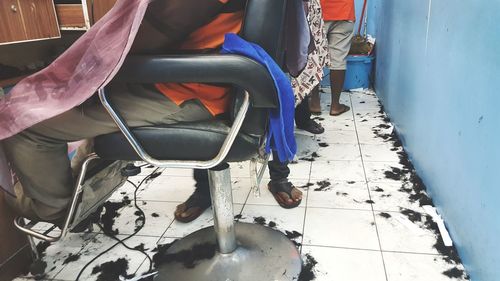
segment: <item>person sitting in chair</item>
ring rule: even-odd
[[[16,134],[1,141],[7,159],[18,180],[15,186],[16,197],[9,196],[8,204],[21,215],[32,220],[57,222],[64,218],[73,192],[74,181],[67,153],[67,143],[114,132],[119,130],[102,105],[92,98],[82,104],[54,117],[40,122]],[[203,53],[218,52],[226,33],[239,33],[242,23],[245,0],[208,0],[204,1],[190,0],[156,0],[149,5],[132,47],[132,53],[164,54],[169,53]],[[226,112],[230,101],[229,88],[217,85],[194,83],[182,83],[134,84],[111,81],[106,88],[109,99],[122,115],[130,127],[135,127],[207,120]]]

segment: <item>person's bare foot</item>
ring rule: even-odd
[[[344,113],[349,111],[350,109],[350,107],[346,105],[342,104],[337,105],[339,106],[332,106],[330,110],[330,115],[333,116],[338,116]]]
[[[205,194],[196,190],[184,203],[178,205],[175,210],[174,215],[175,219],[180,222],[187,223],[192,221],[199,217],[205,210],[211,206],[211,200],[209,194]]]
[[[194,206],[188,207],[186,203],[182,203],[177,206],[175,211],[174,214],[175,219],[178,221],[186,223],[194,220],[200,216],[204,211],[206,208],[198,206]]]

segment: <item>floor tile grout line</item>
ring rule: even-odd
[[[392,184],[401,183],[401,181],[392,180],[382,181],[370,180],[369,179],[368,184]]]
[[[361,156],[361,160],[364,174],[365,178],[366,187],[368,192],[369,198],[369,200],[372,200],[370,189],[368,183],[368,179],[365,166],[363,154],[359,140],[359,134],[357,126],[356,117],[354,113],[354,108],[352,113],[354,116],[354,124],[356,132],[356,136],[358,140],[358,145]],[[384,256],[382,251],[382,247],[378,227],[375,216],[374,207],[373,209],[373,204],[371,204],[372,214],[378,242],[384,270],[386,281],[389,281]],[[352,105],[352,98],[351,100],[351,107]]]
[[[274,205],[258,204],[246,204],[246,206],[253,207],[257,207],[255,208],[262,207],[273,207],[282,209],[284,208],[279,205]],[[300,206],[300,205],[294,208],[295,209],[304,209],[304,211],[306,207],[304,206]],[[304,202],[304,199],[303,200]]]
[[[147,259],[148,258],[144,257],[143,261],[142,261],[134,272],[133,274],[136,276],[137,276],[139,270],[146,261]]]
[[[299,250],[301,255],[302,255],[303,246],[305,234],[305,229],[307,218],[307,213],[309,196],[310,186],[307,190],[306,202],[305,207],[303,223],[302,234],[300,245],[301,243],[301,245]],[[313,164],[315,163],[311,162],[310,164],[310,168],[309,175],[308,183],[310,183],[312,179],[311,179]],[[318,135],[314,135],[314,138],[312,139],[316,140],[319,136]],[[323,132],[324,134],[327,130],[325,129],[325,132]]]
[[[397,164],[401,165],[399,161],[381,161],[369,160],[365,160],[365,162],[370,163],[376,163],[381,164],[379,163],[393,164]],[[346,160],[335,160],[338,161],[348,161]]]
[[[168,225],[162,233],[158,238],[155,243],[156,247],[158,247],[158,244],[161,240],[167,231],[173,223],[175,219],[176,218],[172,219]],[[145,257],[144,259],[137,268],[134,272],[134,274],[137,274],[138,271],[141,267],[146,261],[148,258]],[[161,172],[163,173],[166,169],[165,169]],[[140,200],[143,201],[149,201],[147,200]],[[137,198],[138,201],[141,198]],[[152,237],[156,237],[158,236],[154,236]],[[150,257],[151,259],[153,258],[151,257]],[[149,257],[149,254],[148,255]]]
[[[309,194],[310,188],[307,188],[306,195],[304,215],[302,229],[302,234],[300,242],[301,246],[299,248],[299,252],[302,256],[302,244],[304,241],[305,232],[305,228],[307,216],[307,210],[308,206]],[[309,177],[307,182],[310,183],[311,179],[312,170],[313,164],[313,162],[310,162],[309,173]],[[314,140],[316,140],[317,136],[318,135],[314,135]]]
[[[304,215],[302,233],[300,250],[300,254],[302,254],[302,250],[303,248],[302,246],[304,241],[305,233],[305,229],[307,218],[307,212],[308,206],[309,194],[310,188],[307,189],[306,197],[306,201]],[[315,163],[311,162],[310,163],[310,167],[308,183],[312,182],[311,181],[311,179],[313,164]],[[318,135],[314,135],[314,138],[312,139],[316,140],[317,137],[318,139]],[[349,95],[349,99],[350,101],[350,97]]]
[[[92,231],[93,236],[86,241],[85,245],[82,245],[77,253],[78,256],[92,241],[91,241],[99,235],[99,233],[93,232]],[[54,275],[54,279],[57,279],[57,277],[69,264],[68,262],[67,264],[63,265],[61,269]]]
[[[85,250],[84,249],[88,244],[92,242],[90,240],[91,240],[96,237],[99,235],[110,238],[107,235],[101,232],[97,232],[99,233],[93,233],[95,234],[92,239],[90,239],[89,239],[89,242],[83,247],[80,248],[80,251],[78,251],[78,255],[81,251]],[[159,242],[166,230],[164,231],[162,235],[158,236],[139,235],[135,235],[132,237],[146,237],[155,238],[159,237],[159,238],[155,243],[157,246],[158,244],[157,243]],[[145,256],[142,262],[141,262],[137,268],[133,273],[136,274],[137,272],[147,259]],[[131,234],[120,234],[115,237],[119,238],[119,236],[122,236],[127,237]],[[61,271],[67,266],[62,266],[64,267],[53,277],[57,277],[57,275],[61,273]],[[117,245],[118,247],[121,246],[123,247],[123,245]],[[124,241],[125,244],[128,241]],[[172,223],[171,221],[170,225]]]
[[[364,160],[368,163],[388,163],[386,164],[392,163],[392,164],[396,163],[400,164],[399,163],[398,161],[394,161],[380,160]],[[338,159],[337,161],[339,161]],[[340,161],[342,161],[341,159]]]
[[[384,253],[407,254],[412,255],[414,255],[433,256],[434,257],[445,257],[447,256],[437,253],[423,253],[407,251],[402,251],[386,250],[381,251]]]
[[[398,250],[386,250],[381,247],[381,250],[382,254],[385,253],[394,253],[411,254],[429,255],[436,256],[443,256],[437,252],[432,253],[426,252],[425,253],[423,252],[410,251]],[[375,221],[377,221],[377,218],[375,218]],[[381,219],[383,218],[378,218]],[[398,211],[397,213],[399,213]]]
[[[377,210],[367,209],[345,208],[335,207],[309,206],[305,207],[307,206],[300,207],[300,206],[296,208],[303,208],[320,209],[335,210],[354,211],[371,212],[375,211],[380,212],[397,212],[399,211],[389,210],[383,210],[375,209]],[[266,207],[280,207],[279,205],[261,204],[254,204],[248,203],[244,205],[246,206],[250,206],[259,207],[259,206]],[[308,204],[307,200],[305,204]],[[306,191],[309,192],[309,190]]]
[[[249,190],[249,191],[243,204],[243,205],[240,210],[238,214],[240,216],[242,215],[244,208],[245,208],[250,197],[252,192],[254,192],[253,188],[251,186]],[[258,187],[257,187],[259,190],[259,195],[262,191],[260,186],[260,182]],[[233,210],[233,216],[234,214],[234,208]],[[240,219],[236,220],[239,221],[239,220]],[[234,205],[234,200],[233,203]],[[265,174],[265,171],[264,172]]]
[[[163,233],[159,235],[153,235],[137,234],[132,237],[137,237],[154,238],[162,238]],[[120,237],[125,238],[125,237],[130,235],[133,233],[121,233],[117,235],[118,239]],[[101,232],[95,232],[95,234],[99,234],[108,237],[105,233]],[[158,239],[157,243],[159,241]]]
[[[186,236],[163,236],[162,239],[165,238],[172,239],[176,240],[174,239],[181,239],[185,237]]]
[[[353,250],[360,251],[365,251],[376,252],[380,252],[380,250],[375,249],[359,248],[353,247],[335,246],[322,245],[310,244],[304,244],[301,246],[310,247],[328,248],[335,249]]]
[[[308,208],[314,209],[318,209],[335,210],[347,211],[368,212],[373,212],[373,210],[371,209],[362,209],[348,208],[330,207],[323,207],[309,206]]]

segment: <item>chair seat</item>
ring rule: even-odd
[[[145,150],[152,157],[161,160],[209,160],[215,157],[218,153],[230,129],[224,120],[211,120],[201,122],[183,123],[168,125],[135,128],[131,130],[134,135]],[[95,149],[96,153],[101,159],[116,160],[141,160],[124,136],[121,132],[116,132],[110,134],[102,135],[95,138]],[[229,162],[245,161],[257,154],[259,147],[259,138],[240,133],[237,137],[228,155],[224,161]]]

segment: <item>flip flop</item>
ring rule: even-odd
[[[276,183],[269,182],[268,187],[269,190],[273,195],[278,204],[282,207],[286,209],[289,209],[294,208],[300,205],[302,200],[296,201],[292,199],[292,190],[296,187],[291,183],[287,181],[286,182]],[[282,198],[280,197],[279,192],[282,192],[288,195],[288,197],[294,202],[290,203],[284,202]]]
[[[315,121],[311,119],[310,119],[305,123],[307,124],[297,124],[297,128],[301,129],[313,134],[322,134],[325,130],[320,124]]]
[[[174,214],[175,219],[180,222],[187,223],[192,221],[199,217],[207,208],[211,206],[211,200],[210,195],[205,195],[201,193],[195,191],[184,203],[178,205]],[[181,214],[186,212],[191,209],[194,211],[189,215],[185,217],[181,216]]]
[[[338,116],[344,113],[349,111],[350,109],[350,107],[342,104],[343,108],[343,110],[338,113],[332,114],[331,112],[330,115],[333,116]]]

